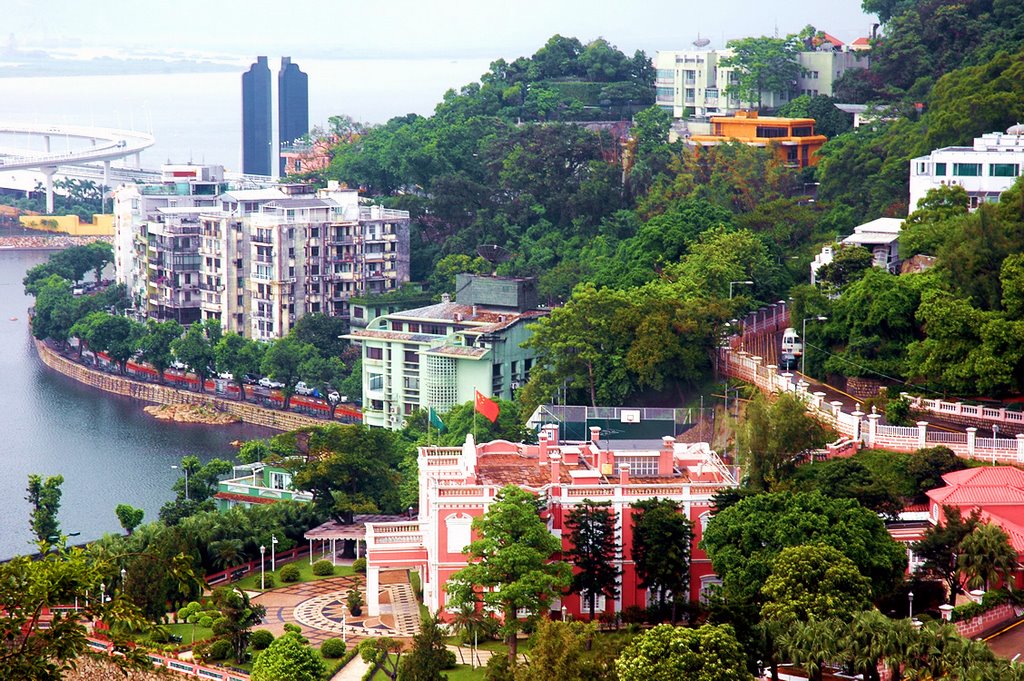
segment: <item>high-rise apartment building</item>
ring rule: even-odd
[[[271,75],[266,56],[259,56],[247,72],[242,75],[242,166],[244,174],[271,175],[273,151],[272,143]]]
[[[142,315],[160,319],[176,319],[184,323],[217,318],[225,329],[265,341],[287,334],[295,320],[308,312],[348,318],[350,297],[393,291],[409,280],[409,212],[359,205],[357,191],[339,189],[336,184],[320,192],[306,185],[282,185],[253,189],[227,188],[220,167],[166,166],[162,183],[124,186],[115,191],[115,266],[118,281],[126,284]],[[196,177],[184,182],[186,169]]]
[[[280,70],[278,74],[278,133],[279,145],[283,149],[308,133],[309,129],[308,75],[300,70],[297,64],[293,63],[290,57],[282,57]],[[285,158],[279,158],[279,174],[285,175]]]

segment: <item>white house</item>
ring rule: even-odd
[[[980,203],[997,201],[1001,193],[1011,187],[1020,175],[1024,159],[1024,125],[1018,124],[1010,127],[1005,133],[992,132],[975,139],[972,146],[952,146],[934,150],[928,155],[912,159],[910,163],[910,200],[909,211],[913,212],[929,190],[943,186],[958,185],[965,189],[970,199],[970,208],[975,209]]]
[[[853,233],[840,241],[840,246],[863,246],[873,253],[873,266],[886,269],[894,273],[899,263],[899,248],[898,239],[903,221],[899,219],[882,217],[855,227]],[[826,245],[813,260],[810,267],[811,283],[816,285],[819,268],[833,261],[835,253],[835,245]]]

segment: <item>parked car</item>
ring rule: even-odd
[[[258,381],[258,385],[265,388],[274,389],[279,389],[284,388],[284,384],[273,380],[268,377],[263,377]]]
[[[333,390],[327,394],[327,400],[331,403],[337,403],[341,401],[341,397],[337,391]]]
[[[305,382],[299,381],[295,386],[295,393],[300,395],[307,396],[314,396],[318,393],[315,389],[307,385]]]
[[[248,373],[243,376],[243,380],[245,384],[250,385],[258,385],[261,377],[254,374]]]
[[[216,375],[220,379],[228,381],[234,381],[234,375],[229,372],[221,372]]]

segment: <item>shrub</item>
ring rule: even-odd
[[[364,602],[360,592],[356,589],[352,589],[347,594],[346,599],[346,603],[350,612],[353,616],[357,616],[361,615],[362,609]]]
[[[281,568],[279,572],[279,576],[282,583],[290,583],[299,581],[300,575],[299,567],[295,563],[289,564]]]
[[[367,566],[367,562],[365,558],[361,557],[353,561],[352,567],[355,572],[365,574]]]
[[[167,643],[170,639],[168,631],[161,627],[155,627],[150,635],[150,639],[155,643]]]
[[[335,638],[329,638],[322,643],[320,649],[321,654],[326,658],[340,658],[346,653],[346,645],[341,639]]]
[[[621,617],[622,621],[627,624],[639,624],[645,621],[647,614],[645,609],[635,605],[626,607],[622,610]]]
[[[264,650],[273,642],[274,636],[270,631],[263,629],[260,629],[253,631],[250,637],[250,643],[254,650]]]
[[[334,566],[329,560],[319,560],[313,564],[312,569],[313,574],[317,576],[329,576],[334,574]]]
[[[218,639],[210,645],[207,657],[212,660],[223,660],[229,657],[233,651],[232,646],[230,641],[226,639]]]
[[[265,574],[263,580],[263,584],[266,589],[271,589],[275,587],[275,582],[273,573]]]
[[[444,664],[443,669],[447,670],[454,669],[457,665],[457,657],[454,651],[448,650],[450,649],[445,649],[444,654]]]

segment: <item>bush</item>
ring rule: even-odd
[[[361,615],[364,602],[360,592],[355,589],[353,589],[347,592],[346,603],[350,612],[353,616],[357,616]]]
[[[161,627],[155,627],[150,635],[150,640],[156,643],[166,643],[170,641],[169,631]]]
[[[647,613],[645,609],[635,605],[623,608],[621,615],[622,622],[629,624],[638,624],[643,623],[646,619]]]
[[[226,639],[218,639],[211,644],[207,655],[208,659],[215,660],[223,660],[229,657],[233,652],[232,646],[230,641]]]
[[[274,577],[273,573],[268,573],[263,576],[262,585],[267,589],[271,589],[275,587]]]
[[[323,657],[328,658],[340,658],[345,654],[347,645],[340,639],[336,638],[330,638],[321,643],[320,651]]]
[[[334,574],[334,566],[329,560],[319,560],[313,564],[312,569],[313,574],[317,576],[329,576]]]
[[[282,583],[290,583],[299,581],[300,577],[300,572],[299,567],[293,563],[284,566],[280,569],[279,576]]]
[[[365,558],[361,557],[353,561],[352,567],[355,572],[365,574],[367,567],[367,562]]]
[[[454,669],[457,665],[458,660],[455,652],[445,648],[444,655],[444,665],[443,669],[447,670]]]
[[[253,649],[258,650],[264,650],[273,642],[274,636],[270,631],[263,629],[252,631],[250,638],[250,643]]]

